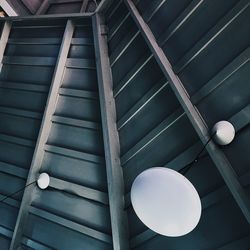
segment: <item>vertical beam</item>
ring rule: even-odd
[[[52,123],[51,121],[53,113],[54,113],[58,97],[58,93],[61,83],[66,62],[68,53],[70,47],[72,36],[73,36],[74,26],[71,20],[68,20],[65,30],[60,49],[50,89],[48,96],[45,110],[34,153],[29,173],[27,180],[27,184],[35,181],[38,177],[44,155],[44,148],[49,135],[50,130]],[[24,191],[22,202],[20,207],[18,216],[10,248],[12,250],[16,250],[21,241],[22,236],[24,227],[27,219],[29,207],[32,201],[37,194],[38,189],[36,185],[32,185]]]
[[[5,21],[2,31],[0,41],[0,71],[1,73],[2,66],[2,62],[4,54],[5,49],[7,44],[11,29],[12,23],[11,25],[11,21]]]
[[[184,87],[177,75],[173,71],[172,67],[163,51],[158,45],[154,36],[152,32],[143,19],[136,8],[134,4],[131,0],[124,0],[129,10],[131,15],[148,45],[151,51],[158,63],[169,82],[172,89],[179,101],[197,133],[199,135],[201,142],[205,145],[207,141],[210,137],[209,131],[205,123],[197,109],[192,103],[187,92]],[[250,200],[246,192],[241,185],[236,174],[233,169],[230,163],[222,151],[217,147],[213,141],[211,141],[206,148],[210,156],[217,168],[229,189],[234,198],[248,222],[250,223]]]
[[[112,82],[112,78],[108,54],[107,37],[106,31],[105,33],[104,18],[100,14],[96,14],[93,18],[94,38],[98,79],[100,101],[103,132],[107,176],[110,210],[113,241],[113,250],[129,250],[128,231],[128,225],[126,213],[124,210],[124,185],[122,168],[120,162],[120,148],[118,134],[116,124],[116,116],[115,103],[113,95]]]
[[[18,14],[16,12],[9,3],[5,0],[1,0],[0,2],[0,6],[8,16],[18,16]]]

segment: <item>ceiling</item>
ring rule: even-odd
[[[1,19],[1,35],[2,67],[0,77],[0,199],[38,178],[38,173],[47,172],[51,177],[49,188],[43,191],[33,185],[17,195],[0,204],[0,249],[84,249],[185,250],[204,250],[209,249],[232,250],[250,250],[250,203],[249,196],[250,174],[250,81],[250,0],[209,1],[195,0],[133,0],[120,1],[103,1],[97,9],[97,14],[45,18],[33,17],[14,19]],[[202,215],[198,226],[190,233],[181,237],[164,237],[148,229],[136,216],[130,201],[130,190],[134,179],[144,170],[156,166],[164,166],[177,171],[194,159],[205,143],[214,124],[221,120],[229,120],[236,128],[236,137],[229,146],[219,147],[212,142],[208,144],[207,149],[185,176],[193,183],[201,198]],[[41,1],[35,1],[31,8],[27,7],[28,1],[19,1],[19,5],[26,5],[26,15],[35,14],[42,5]],[[42,13],[65,13],[65,6],[52,6]],[[74,1],[75,6],[81,5],[80,1]]]
[[[7,0],[7,1],[16,12],[19,15],[33,15],[50,14],[69,13],[92,12],[96,9],[96,5],[100,2],[99,1],[93,0],[31,0],[33,1],[27,0]]]

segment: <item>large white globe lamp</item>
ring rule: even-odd
[[[200,198],[196,190],[192,184],[187,178],[176,171],[167,168],[159,167],[156,167],[146,170],[136,177],[133,183],[131,191],[131,199],[134,210],[141,221],[152,230],[162,235],[173,237],[182,236],[192,231],[197,225],[200,219],[202,208]]]

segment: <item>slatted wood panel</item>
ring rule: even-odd
[[[197,228],[189,235],[179,238],[173,238],[163,237],[147,229],[139,220],[134,212],[130,202],[130,188],[135,177],[145,169],[156,166],[165,166],[177,170],[194,159],[202,146],[192,126],[180,106],[156,62],[122,1],[113,1],[106,15],[109,34],[109,51],[114,84],[114,94],[116,102],[117,119],[121,148],[121,158],[125,184],[127,211],[130,225],[131,249],[168,249],[216,249],[224,245],[232,246],[230,242],[240,239],[238,245],[242,244],[242,249],[246,249],[249,244],[249,240],[244,237],[250,233],[250,227],[229,193],[222,179],[209,157],[205,153],[195,166],[187,175],[197,189],[202,199],[203,211],[201,220]],[[168,57],[175,71],[183,82],[193,101],[196,105],[210,128],[219,120],[228,119],[236,126],[237,134],[235,141],[224,150],[239,177],[244,188],[248,186],[247,176],[249,176],[249,142],[248,138],[249,124],[249,86],[247,78],[249,57],[248,52],[250,43],[248,34],[249,28],[248,1],[227,1],[216,4],[212,1],[195,1],[186,0],[178,2],[174,1],[135,1],[141,14],[153,32],[158,42]]]
[[[112,236],[110,222],[109,207],[105,163],[100,115],[99,99],[95,61],[92,25],[91,18],[83,18],[74,22],[74,31],[63,72],[57,99],[55,110],[50,121],[51,125],[48,138],[44,147],[44,155],[39,173],[44,171],[50,174],[51,180],[49,188],[44,192],[34,187],[35,194],[31,198],[31,203],[28,207],[28,216],[22,231],[21,241],[18,245],[26,249],[112,249]],[[58,20],[30,21],[14,22],[12,28],[4,54],[2,71],[0,75],[0,164],[0,198],[19,189],[25,185],[38,135],[53,74],[67,19]],[[13,233],[22,197],[21,193],[16,196],[0,204],[0,237],[1,249],[8,249]]]
[[[0,161],[0,176],[1,196],[10,194],[24,186],[26,181],[41,121],[54,68],[54,61],[56,60],[64,27],[64,23],[58,23],[58,27],[49,27],[39,26],[35,23],[26,27],[13,23],[12,28],[3,58],[3,65],[0,77],[0,93],[1,97],[0,106],[0,142],[1,146]],[[1,246],[4,245],[4,249],[8,249],[8,245],[11,238],[22,196],[22,192],[13,198],[6,201],[6,204],[1,203],[1,224],[2,230],[9,230],[10,234],[1,237]],[[44,43],[37,44],[29,40],[27,36],[33,36],[39,39],[41,38],[46,40],[48,36],[52,36],[57,42],[52,45]],[[38,36],[37,29],[40,31]]]

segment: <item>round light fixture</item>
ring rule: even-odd
[[[37,183],[40,189],[45,189],[49,186],[50,180],[50,178],[48,174],[46,173],[41,173],[38,178]]]
[[[199,222],[202,208],[200,198],[196,190],[192,184],[187,178],[176,171],[167,168],[159,167],[155,167],[146,170],[136,177],[133,183],[131,191],[131,199],[134,210],[141,221],[152,230],[162,235],[173,237],[182,236],[192,231]]]
[[[233,126],[230,122],[226,121],[220,121],[215,124],[212,130],[213,135],[214,134],[213,138],[216,143],[220,145],[227,145],[232,142],[235,136],[235,130]]]

